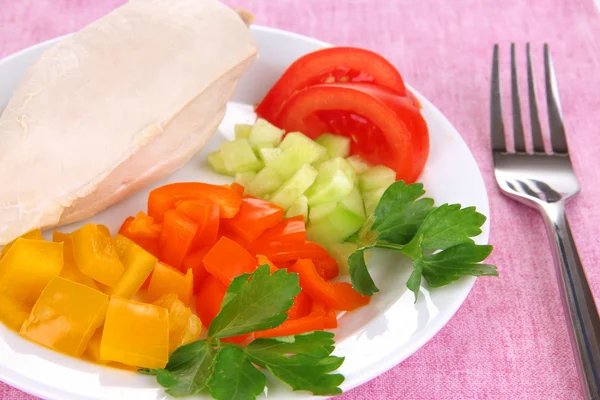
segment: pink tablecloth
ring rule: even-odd
[[[227,0],[232,5],[245,7],[257,14],[257,23],[302,33],[333,43],[366,47],[382,53],[397,65],[407,81],[423,93],[446,114],[465,139],[482,169],[491,200],[492,243],[496,246],[491,261],[500,267],[501,279],[481,278],[462,308],[441,332],[413,356],[387,373],[341,396],[346,400],[381,399],[580,399],[581,395],[558,294],[552,263],[541,219],[536,213],[500,196],[493,179],[488,133],[489,76],[492,44],[497,42],[506,47],[512,41],[519,43],[530,41],[538,52],[543,41],[549,42],[553,53],[571,150],[583,191],[569,206],[569,216],[595,295],[600,299],[600,248],[597,237],[600,214],[596,199],[600,198],[600,184],[597,171],[600,148],[600,18],[592,0],[505,0],[370,0]],[[4,56],[40,41],[76,30],[117,6],[123,0],[0,0],[0,56]],[[31,399],[28,395],[0,383],[0,399]]]

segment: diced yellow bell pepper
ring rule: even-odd
[[[53,242],[63,242],[64,264],[60,276],[82,284],[97,290],[99,289],[94,280],[80,271],[74,259],[72,241],[70,234],[65,234],[55,230],[52,235]]]
[[[8,327],[18,332],[22,325],[29,315],[30,307],[25,306],[24,304],[0,292],[0,321],[4,323]]]
[[[60,274],[63,264],[63,244],[36,240],[19,238],[0,261],[0,292],[22,303],[27,307],[31,308],[47,285],[52,279]]]
[[[102,326],[96,330],[94,334],[89,341],[86,349],[84,353],[84,356],[94,362],[104,364],[108,363],[108,361],[105,361],[100,358],[100,351],[102,335],[103,331]]]
[[[88,223],[71,234],[74,258],[81,272],[93,279],[108,286],[113,287],[120,278],[124,270],[123,265],[119,258],[111,237],[104,228],[100,228],[98,224]]]
[[[169,313],[169,352],[172,352],[179,347],[197,340],[202,330],[202,325],[201,321],[197,316],[193,314],[189,307],[186,307],[176,294],[168,294],[158,299],[154,304],[168,309]]]
[[[115,247],[124,267],[124,273],[112,290],[112,295],[130,299],[141,287],[154,268],[158,261],[157,258],[123,235],[117,234],[114,240]]]
[[[38,240],[43,240],[43,236],[41,231],[40,229],[36,229],[31,231],[30,231],[20,236],[20,238]],[[16,241],[18,238],[8,243],[3,247],[1,252],[0,254],[0,258],[2,258],[8,251]]]
[[[169,318],[167,309],[156,305],[141,303],[117,297],[111,297],[102,335],[100,354],[102,360],[115,361],[125,364],[145,368],[164,368],[168,360],[169,352]]]
[[[61,277],[56,277],[45,288],[20,330],[21,335],[33,341],[63,353],[74,356],[80,356],[86,348],[90,339],[98,327],[102,325],[106,314],[109,300],[107,295],[86,286]]]

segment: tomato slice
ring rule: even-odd
[[[224,225],[248,242],[253,242],[266,230],[273,227],[283,220],[284,214],[284,209],[276,205],[260,199],[249,197],[244,197],[238,213],[233,218],[221,221]]]
[[[407,94],[403,79],[398,71],[390,62],[380,55],[369,50],[351,47],[332,47],[312,52],[298,59],[290,65],[281,77],[270,90],[256,109],[257,115],[272,122],[276,121],[279,113],[286,100],[298,91],[313,85],[340,82],[367,82],[386,87],[402,96]]]
[[[372,164],[383,164],[395,170],[397,179],[402,179],[409,183],[415,182],[423,169],[429,153],[429,138],[427,126],[418,108],[406,97],[399,96],[388,90],[371,84],[350,83],[342,84],[314,85],[298,92],[287,101],[278,118],[276,125],[287,131],[299,131],[314,139],[324,132],[329,132],[350,137],[352,154],[358,154]]]

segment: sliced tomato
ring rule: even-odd
[[[287,131],[300,131],[313,139],[325,132],[331,132],[349,137],[351,141],[351,153],[360,155],[371,164],[383,164],[395,170],[397,179],[402,179],[409,183],[414,182],[422,172],[429,153],[429,138],[427,126],[418,108],[406,97],[402,97],[384,88],[369,84],[351,83],[343,84],[314,85],[298,92],[287,101],[277,120],[276,125]]]
[[[273,227],[283,220],[284,214],[284,209],[276,205],[260,199],[249,197],[244,197],[238,213],[233,218],[222,221],[229,229],[249,242],[253,242],[266,230]]]
[[[369,50],[351,47],[332,47],[318,50],[301,57],[291,64],[280,78],[270,90],[256,109],[257,115],[270,121],[275,122],[284,103],[294,94],[298,91],[316,84],[325,84],[343,82],[367,82],[386,87],[400,95],[406,95],[406,89],[402,78],[399,72],[390,62],[380,55]]]
[[[304,219],[302,215],[289,218],[266,230],[256,241],[259,244],[264,244],[264,245],[284,242],[301,243],[306,242],[306,229]]]

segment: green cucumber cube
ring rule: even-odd
[[[309,206],[314,206],[320,204],[337,202],[342,201],[348,196],[354,187],[355,174],[354,170],[347,162],[344,158],[336,157],[322,163],[319,167],[317,178],[312,186],[307,190],[306,195],[309,201]]]
[[[309,213],[308,200],[305,196],[299,196],[285,212],[285,218],[290,218],[295,216],[302,215],[304,218],[305,223],[307,222]]]
[[[255,178],[251,181],[247,187],[249,192],[254,196],[261,197],[276,190],[278,188],[284,183],[284,180],[272,169],[268,167],[265,167],[256,174]]]
[[[336,243],[340,243],[360,229],[365,221],[365,218],[354,213],[341,204],[338,203],[334,210],[324,217],[316,221],[309,220],[307,227],[307,236],[308,240],[314,241],[326,247]]]
[[[254,180],[257,175],[257,173],[252,171],[247,171],[249,172],[241,172],[236,174],[235,177],[235,182],[236,182],[241,185],[247,190],[252,181]]]
[[[336,209],[338,203],[325,203],[310,207],[309,212],[309,220],[313,222],[317,222],[322,219],[326,217]]]
[[[361,192],[366,192],[371,191],[382,188],[386,188],[396,181],[396,172],[388,167],[381,165],[377,165],[360,174],[359,179],[359,185]]]
[[[318,174],[316,169],[309,164],[304,164],[299,170],[270,196],[269,197],[269,201],[282,207],[285,209],[289,208],[295,202],[298,197],[302,196],[307,189],[313,184]]]
[[[340,157],[348,157],[350,153],[350,147],[351,143],[349,138],[344,136],[329,133],[325,133],[318,137],[315,142],[326,148],[328,152],[329,158]]]
[[[387,188],[381,188],[370,191],[364,192],[362,194],[366,215],[372,215],[374,212],[380,200],[384,193],[388,189]]]
[[[225,163],[221,154],[220,150],[211,153],[207,156],[207,160],[210,167],[213,171],[219,174],[230,176],[234,176],[235,174],[234,172],[230,171],[225,167]]]
[[[329,247],[329,251],[332,257],[337,261],[340,275],[349,275],[349,270],[348,257],[357,250],[358,250],[359,246],[358,244],[345,242],[346,243],[338,243],[334,244]]]
[[[267,121],[259,117],[254,125],[251,130],[249,134],[248,140],[250,144],[253,148],[260,148],[266,144],[272,145],[272,147],[277,146],[281,143],[281,140],[285,131],[276,127]]]
[[[303,154],[308,163],[312,163],[328,159],[328,153],[327,149],[306,136],[299,132],[290,132],[285,137],[279,146],[284,151],[293,149],[297,151],[298,153]]]
[[[365,209],[363,199],[359,190],[357,186],[355,185],[351,192],[348,195],[341,203],[347,208],[351,211],[360,216],[365,217]]]
[[[262,163],[256,156],[247,139],[237,139],[232,141],[223,143],[220,148],[222,157],[227,170],[238,173],[238,172],[257,171],[263,167]]]
[[[346,159],[349,164],[353,167],[357,175],[359,175],[368,170],[370,167],[369,163],[361,157],[362,156],[356,154],[351,156]]]
[[[234,129],[235,139],[248,139],[253,126],[249,124],[236,124],[235,126],[234,124]]]
[[[279,148],[274,148],[262,147],[264,148],[259,148],[257,151],[259,159],[266,165],[272,160],[277,158],[278,157],[282,154],[282,150]]]

